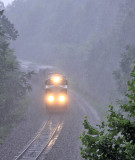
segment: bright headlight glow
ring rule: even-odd
[[[53,102],[54,100],[54,96],[48,96],[48,98],[47,98],[49,102]]]
[[[65,102],[66,98],[64,95],[60,95],[62,96],[59,96],[59,101],[61,102]]]
[[[60,81],[60,77],[59,76],[55,76],[53,79],[54,82],[57,83]]]
[[[51,79],[53,83],[58,84],[62,81],[62,77],[58,75],[54,75]]]

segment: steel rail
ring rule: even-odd
[[[39,139],[38,138],[42,135],[43,131],[45,131],[46,128],[49,123],[50,117],[49,117],[47,121],[37,135],[32,141],[33,142],[29,142],[31,143],[18,155],[20,156],[16,156],[18,157],[14,159],[17,160],[21,160],[22,158],[22,160],[26,158],[23,158],[23,157],[28,150],[29,152],[30,147],[32,146],[34,142],[37,142],[35,141]],[[47,148],[49,145],[51,141],[54,137],[57,132],[58,129],[61,123],[61,117],[56,126],[57,127],[55,127],[53,132],[51,136],[47,142],[47,143],[39,153],[36,157],[30,157],[33,158],[34,160],[38,160],[39,158],[42,154]],[[37,149],[38,151],[38,148]]]
[[[35,159],[36,160],[40,159],[39,158],[42,154],[47,148],[51,141],[54,137],[61,123],[61,121],[60,119],[56,127],[55,128],[53,133],[52,134],[51,138],[50,138],[45,146],[39,154]]]
[[[28,146],[19,154],[15,160],[18,160],[22,158],[22,157],[25,153],[32,145],[40,136],[47,126],[50,119],[49,117],[46,123],[45,123],[40,131],[35,137],[32,141],[32,143],[31,141],[29,145],[28,143]]]

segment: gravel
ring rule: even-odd
[[[89,117],[91,123],[94,124],[97,122],[98,122],[99,118],[96,112],[88,103],[84,103],[84,100],[79,97],[78,98],[74,100],[73,99],[70,105],[70,110],[68,114],[65,117],[63,128],[56,142],[48,154],[45,155],[44,160],[82,160],[81,156],[80,155],[80,151],[81,141],[79,138],[79,137],[83,130],[83,125],[82,125],[84,118],[84,116],[88,116],[88,119]],[[83,106],[83,110],[82,108]]]
[[[39,109],[35,103],[32,103],[28,108],[28,110],[21,122],[15,127],[14,127],[9,135],[6,139],[4,143],[0,147],[0,160],[10,160],[14,159],[14,157],[18,155],[19,151],[23,149],[23,148],[30,140],[33,137],[40,127],[43,121],[47,116],[48,115],[43,115],[43,114],[40,109]]]
[[[95,110],[87,103],[79,97],[77,96],[72,96],[76,98],[71,100],[70,104],[69,105],[69,112],[65,115],[64,120],[64,124],[60,134],[54,145],[53,145],[51,150],[44,156],[45,160],[80,160],[82,159],[80,155],[80,148],[81,142],[79,138],[78,138],[81,133],[82,133],[83,127],[82,122],[83,124],[84,116],[88,116],[89,121],[93,124],[99,120],[99,118]],[[23,120],[13,129],[11,133],[7,138],[5,142],[1,147],[0,145],[0,159],[3,160],[10,160],[14,159],[15,156],[18,155],[19,151],[23,149],[31,138],[33,137],[40,127],[42,123],[48,116],[44,113],[43,113],[41,109],[37,108],[38,104],[37,105],[33,103],[33,104],[29,106],[28,112],[26,114]]]

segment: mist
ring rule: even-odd
[[[46,145],[45,153],[40,158],[47,159],[81,160],[80,153],[80,143],[78,138],[82,129],[82,123],[86,128],[87,119],[94,126],[102,120],[109,104],[113,105],[116,111],[120,109],[117,104],[118,100],[122,104],[128,103],[129,96],[125,97],[125,93],[129,93],[132,90],[131,84],[134,70],[132,70],[134,65],[133,60],[135,60],[135,0],[57,0],[53,1],[49,0],[14,0],[11,4],[4,6],[4,3],[0,1],[0,112],[0,153],[3,159],[11,160],[11,157],[16,159],[17,155],[21,151],[22,147],[26,145],[39,129],[41,134],[38,135],[39,139],[42,132],[48,134],[44,134],[38,144],[44,141]],[[61,95],[63,99],[66,97],[69,101],[66,106],[68,109],[63,114],[52,114],[46,111],[47,106],[46,102],[46,82],[50,72],[54,72],[61,73],[58,78],[65,77],[61,80],[66,80],[66,94]],[[33,156],[42,148],[37,146],[36,142]],[[50,136],[55,139],[54,143],[50,144],[51,138],[48,142]],[[52,93],[52,101],[60,95],[54,96]],[[55,154],[59,152],[59,147],[64,151],[59,154]],[[128,89],[129,85],[131,87],[130,91]],[[88,118],[84,120],[84,115]],[[81,138],[85,138],[84,133]],[[127,114],[122,117],[126,118]],[[66,155],[71,152],[75,153]],[[56,87],[58,85],[52,84]]]
[[[126,0],[112,1],[104,0],[100,1],[96,0],[75,1],[71,0],[65,1],[61,0],[53,1],[26,0],[28,1],[14,1],[12,5],[7,8],[6,13],[9,19],[13,22],[19,33],[18,39],[12,44],[18,58],[39,63],[39,64],[56,66],[62,69],[72,79],[71,83],[83,90],[83,95],[90,95],[91,99],[99,104],[107,104],[115,93],[116,87],[114,78],[112,74],[119,66],[120,56],[124,50],[124,47],[130,43],[132,39],[123,40],[120,36],[124,20],[124,16],[126,16],[126,12],[121,16],[121,11],[126,5]],[[122,18],[119,20],[120,15]]]

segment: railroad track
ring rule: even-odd
[[[57,123],[55,118],[55,120],[51,120],[50,118],[46,121],[48,122],[45,122],[43,126],[35,137],[27,146],[23,151],[21,151],[19,155],[15,157],[15,160],[38,160],[47,149],[50,144],[51,146],[51,141],[53,141],[53,139],[60,128],[62,124],[62,121],[60,117],[58,121],[57,119]]]

